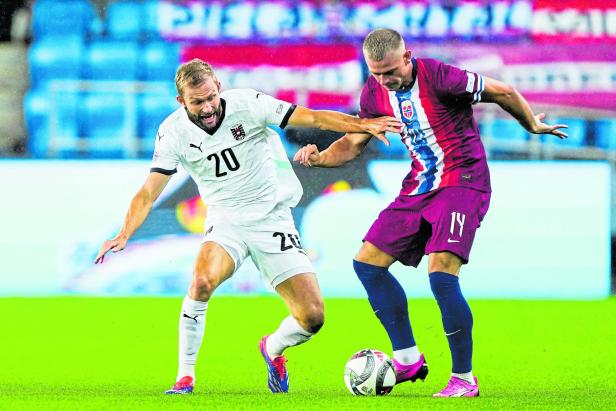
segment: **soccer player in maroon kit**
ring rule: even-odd
[[[427,365],[415,342],[409,320],[407,300],[404,290],[388,269],[396,260],[416,268],[424,255],[428,255],[430,285],[439,306],[452,357],[452,375],[446,387],[434,396],[443,397],[471,397],[480,395],[477,380],[472,373],[472,313],[460,289],[458,278],[461,266],[468,262],[475,233],[488,209],[491,193],[489,172],[485,152],[473,114],[472,104],[480,102],[496,103],[516,119],[528,132],[566,138],[565,125],[550,125],[543,123],[544,113],[534,115],[526,100],[512,87],[502,82],[431,59],[413,57],[398,32],[388,29],[376,29],[368,35],[363,44],[363,53],[371,74],[362,91],[359,117],[395,116],[405,124],[400,136],[408,150],[411,163],[410,171],[403,180],[400,194],[378,217],[364,238],[363,243],[353,262],[355,271],[366,290],[372,308],[386,330],[392,343],[397,382],[424,380],[428,372]],[[308,145],[299,150],[294,159],[307,166],[337,167],[357,157],[371,137],[363,132],[344,135],[321,153],[315,145]]]

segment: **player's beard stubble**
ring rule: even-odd
[[[203,130],[208,131],[215,129],[219,124],[220,120],[222,117],[222,112],[223,108],[222,104],[219,104],[216,110],[212,113],[207,114],[201,113],[195,113],[191,112],[187,107],[186,109],[187,115],[192,122]]]

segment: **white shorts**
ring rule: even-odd
[[[257,268],[263,276],[265,281],[273,290],[280,283],[293,276],[303,273],[314,273],[315,271],[300,242],[299,235],[289,209],[271,214],[267,219],[248,225],[242,225],[220,219],[213,221],[206,220],[204,237],[202,243],[209,242],[214,242],[224,248],[234,261],[235,265],[234,272],[239,268],[245,258],[249,255]]]

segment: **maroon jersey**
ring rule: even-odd
[[[411,195],[422,194],[440,188],[451,186],[459,186],[471,188],[486,192],[490,191],[490,180],[484,147],[481,141],[477,124],[473,117],[472,104],[480,102],[485,80],[480,75],[451,66],[433,59],[412,58],[414,81],[409,88],[390,92],[371,75],[361,93],[359,117],[366,118],[385,116],[393,116],[401,120],[405,126],[400,136],[408,150],[411,161],[411,169],[403,181],[400,195]]]

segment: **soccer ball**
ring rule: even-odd
[[[386,395],[391,392],[396,381],[396,375],[394,366],[392,360],[384,353],[380,351],[372,349],[365,349],[356,353],[350,358],[346,364],[344,374],[344,379],[346,386],[353,395],[367,396]]]

